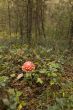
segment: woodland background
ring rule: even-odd
[[[47,46],[45,47],[51,48],[58,51],[60,50],[71,49],[72,51],[73,39],[73,1],[69,0],[33,0],[0,0],[0,40],[2,44],[4,41],[4,45],[5,44],[4,40],[8,42],[7,43],[6,45],[10,46],[10,45],[18,43],[21,45],[27,43],[33,47],[39,45],[37,46],[42,45],[43,47]]]

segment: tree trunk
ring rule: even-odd
[[[27,3],[27,37],[28,45],[31,45],[32,35],[32,7],[33,1],[32,0],[28,0]]]

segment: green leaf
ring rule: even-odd
[[[48,71],[46,69],[42,69],[38,72],[42,73],[46,73]]]
[[[53,85],[57,83],[57,79],[56,78],[53,78],[52,80],[51,78],[50,85]]]
[[[53,77],[57,77],[57,74],[53,72],[54,73],[51,73],[52,78]]]
[[[41,78],[37,78],[37,83],[43,84],[43,82]]]
[[[32,76],[32,73],[28,72],[30,73],[26,73],[26,78],[28,78]]]
[[[55,83],[52,79],[50,82],[50,85],[54,85]]]
[[[6,76],[0,76],[0,87],[4,86],[2,87],[4,87],[8,81],[9,78]]]
[[[17,110],[21,110],[25,105],[26,107],[26,102],[22,101],[22,103],[21,101],[17,109]]]
[[[9,87],[8,92],[10,95],[15,95],[15,90],[11,88],[10,89]]]
[[[47,75],[49,76],[47,77],[57,77],[57,74],[53,72],[49,72]]]
[[[15,73],[14,73],[9,76],[12,78],[14,78],[16,76]]]
[[[8,99],[7,98],[3,98],[5,99],[2,99],[3,103],[7,106],[9,106],[9,104],[10,104]]]
[[[56,69],[60,67],[60,65],[59,64],[54,62],[50,62],[49,65],[50,68],[56,68]]]

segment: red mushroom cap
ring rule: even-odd
[[[35,70],[35,64],[34,66],[33,62],[29,61],[26,61],[22,66],[22,70],[26,72],[31,72],[29,71]]]

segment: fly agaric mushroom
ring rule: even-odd
[[[35,70],[35,64],[34,66],[33,62],[29,61],[26,61],[22,66],[22,70],[26,72],[29,72]]]

